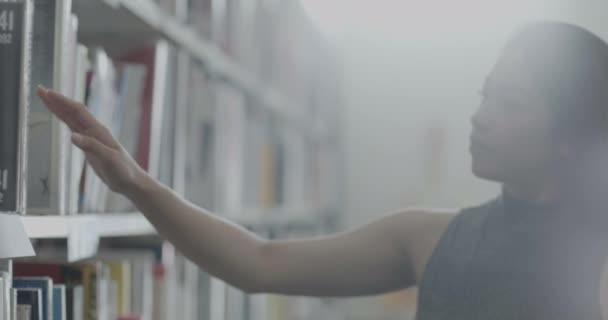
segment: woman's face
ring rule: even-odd
[[[555,140],[554,117],[551,106],[544,102],[536,88],[535,81],[551,81],[551,79],[544,79],[527,68],[525,56],[516,49],[507,49],[500,58],[483,85],[480,107],[472,119],[473,128],[471,136],[470,150],[472,157],[472,170],[477,177],[504,183],[531,183],[547,177],[555,160],[558,147]]]

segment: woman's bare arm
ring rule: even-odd
[[[84,106],[54,92],[39,88],[38,93],[50,110],[67,124],[73,132],[72,141],[85,152],[88,161],[100,177],[111,189],[128,197],[156,228],[161,235],[173,243],[177,248],[209,273],[237,287],[250,292],[266,292],[318,296],[343,296],[364,295],[385,292],[413,285],[420,279],[424,266],[437,241],[453,214],[436,214],[417,210],[393,214],[351,231],[315,239],[280,241],[267,241],[234,224],[188,202],[144,172],[112,136],[109,131],[92,116]]]

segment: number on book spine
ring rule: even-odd
[[[7,11],[5,10],[0,13],[0,30],[4,32],[12,32],[14,27],[14,15],[13,11]]]

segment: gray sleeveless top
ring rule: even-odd
[[[600,320],[599,288],[602,269],[608,255],[608,230],[604,219],[582,211],[532,207],[503,196],[479,207],[463,210],[449,225],[428,263],[420,287],[417,320],[567,320]]]

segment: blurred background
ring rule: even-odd
[[[508,37],[526,23],[539,20],[557,20],[577,24],[608,40],[608,0],[464,0],[458,1],[352,0],[56,0],[56,7],[45,9],[44,0],[35,0],[39,9],[56,18],[50,22],[34,15],[34,30],[42,30],[34,42],[34,64],[46,55],[36,56],[37,50],[56,50],[55,71],[63,69],[69,78],[56,77],[47,84],[87,104],[96,117],[107,125],[140,165],[183,197],[270,239],[308,237],[346,230],[406,207],[465,208],[496,197],[500,186],[477,179],[471,174],[469,150],[470,118],[480,103],[479,91]],[[87,296],[88,290],[105,299],[96,303],[84,319],[151,319],[272,320],[353,319],[413,319],[416,306],[416,288],[381,296],[349,299],[308,298],[267,295],[250,296],[207,275],[162,239],[127,200],[107,189],[75,149],[52,118],[33,100],[30,117],[47,125],[30,126],[28,203],[22,222],[38,256],[17,260],[9,267],[0,259],[0,269],[17,277],[64,275],[52,281],[67,283],[68,293]],[[61,148],[69,155],[61,159],[40,145]],[[48,178],[52,192],[44,194],[38,181]],[[35,66],[32,83],[45,83]],[[91,288],[90,282],[108,290],[101,292]],[[48,48],[37,45],[48,39]]]
[[[345,194],[344,217],[347,226],[357,225],[404,207],[413,206],[452,208],[461,208],[474,205],[496,196],[500,186],[477,179],[471,174],[468,147],[470,120],[480,101],[478,92],[509,36],[525,23],[540,20],[556,20],[568,22],[587,28],[604,39],[608,39],[608,2],[600,0],[479,1],[473,0],[456,1],[360,0],[301,0],[303,7],[322,33],[336,49],[343,65]],[[334,305],[346,319],[408,319],[413,316],[415,291],[380,298],[356,299]]]

